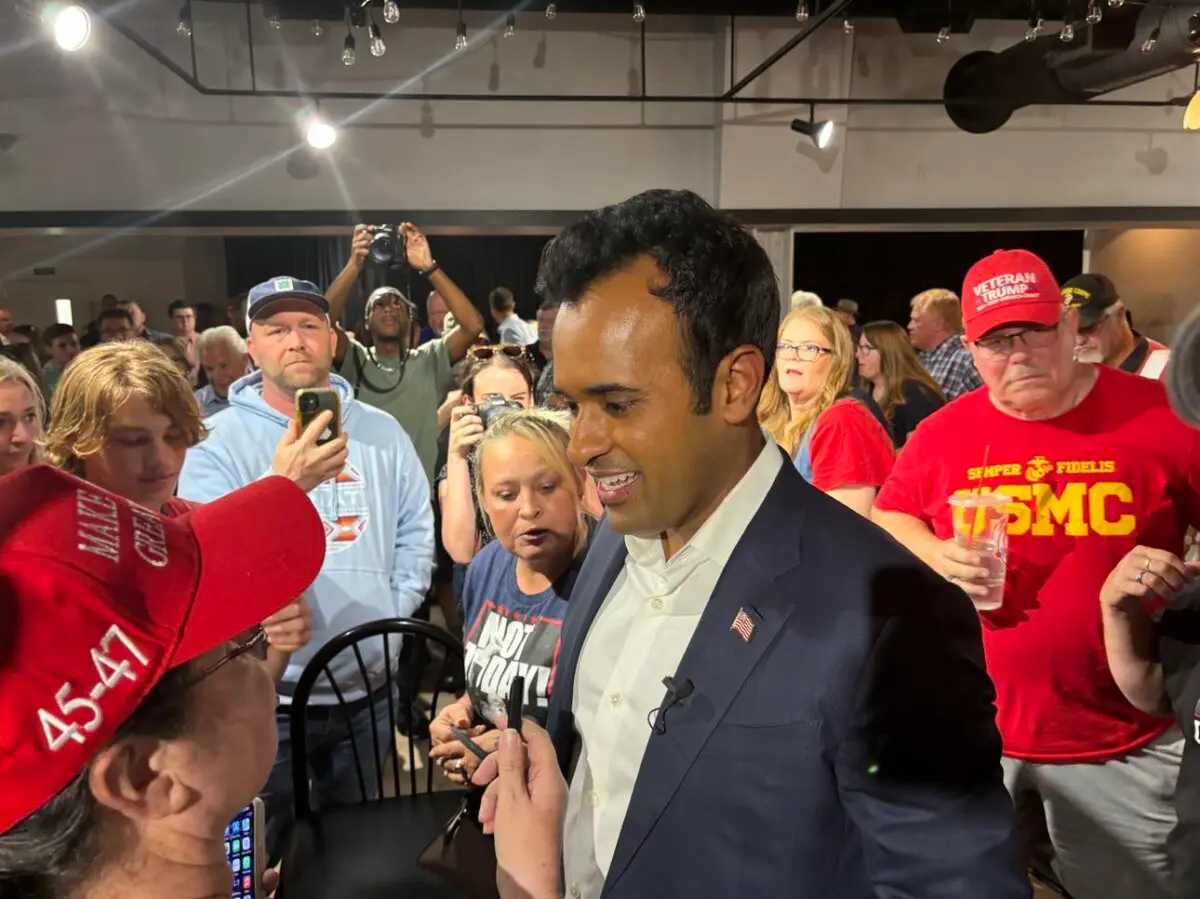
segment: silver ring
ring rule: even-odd
[[[1142,571],[1138,571],[1134,578],[1135,582],[1141,585],[1144,583],[1143,579],[1146,572],[1145,570],[1140,570]]]

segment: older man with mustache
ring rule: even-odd
[[[1006,784],[1019,809],[1028,805],[1044,812],[1062,883],[1076,899],[1122,896],[1163,899],[1171,895],[1166,842],[1175,820],[1172,799],[1183,739],[1170,717],[1137,710],[1123,697],[1106,660],[1101,614],[1101,587],[1118,562],[1139,544],[1180,555],[1186,529],[1200,514],[1199,438],[1172,414],[1162,385],[1112,368],[1074,360],[1080,311],[1063,303],[1057,282],[1043,261],[1029,252],[999,251],[970,269],[962,293],[964,340],[986,387],[954,401],[925,420],[906,445],[876,500],[873,519],[983,608],[992,609],[1002,579],[1001,607],[982,612],[988,670],[995,684]],[[977,532],[977,519],[956,518],[951,499],[976,492],[1000,494],[1007,500],[1006,534],[980,553],[958,545],[955,531]]]

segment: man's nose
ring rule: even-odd
[[[568,447],[568,453],[572,463],[578,467],[585,467],[598,458],[604,455],[610,449],[611,443],[603,417],[598,411],[581,409],[576,415],[572,425],[570,441]]]

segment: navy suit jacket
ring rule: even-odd
[[[724,570],[674,676],[694,683],[693,693],[668,711],[663,732],[651,734],[604,887],[605,899],[684,897],[752,899],[1029,899],[1031,888],[1020,863],[1012,803],[1003,786],[992,682],[985,671],[979,620],[969,600],[870,522],[808,485],[790,463],[784,466]],[[602,523],[574,590],[564,627],[548,726],[567,775],[578,742],[571,709],[575,674],[584,638],[626,558],[624,538]],[[730,629],[741,608],[755,624],[748,643]]]

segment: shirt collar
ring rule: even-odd
[[[683,558],[692,558],[710,561],[724,567],[773,485],[782,466],[781,449],[768,436],[765,446],[753,464],[689,541],[667,564]],[[664,564],[660,537],[647,539],[626,534],[625,541],[628,552],[635,563],[642,566]]]

